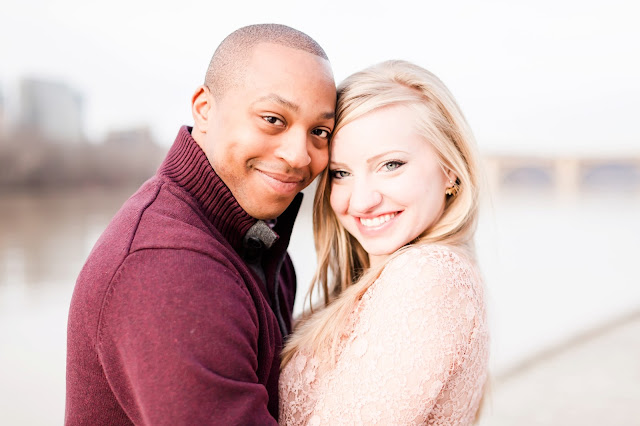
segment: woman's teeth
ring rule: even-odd
[[[363,226],[368,227],[377,227],[387,222],[397,215],[397,213],[391,213],[393,214],[388,214],[380,216],[373,218],[360,218],[360,221]]]

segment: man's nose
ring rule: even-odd
[[[283,159],[292,169],[300,169],[307,166],[311,163],[311,159],[308,148],[309,140],[310,135],[306,131],[291,129],[283,138],[275,153],[277,157]]]
[[[356,178],[351,193],[349,206],[352,213],[364,214],[372,210],[382,202],[382,195],[376,187],[372,179],[365,177],[360,178]]]

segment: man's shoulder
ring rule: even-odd
[[[148,205],[141,213],[126,258],[128,263],[146,262],[156,269],[162,269],[168,258],[187,263],[170,267],[178,267],[186,274],[190,264],[197,265],[215,275],[226,276],[229,280],[242,282],[242,261],[240,257],[205,215],[197,201],[181,188],[171,182],[162,182],[152,200],[148,198]]]
[[[89,298],[99,306],[102,295],[120,281],[130,281],[140,284],[149,280],[173,282],[182,281],[186,286],[188,281],[215,281],[243,288],[247,272],[243,273],[242,260],[233,250],[201,212],[196,201],[180,188],[155,176],[148,181],[126,201],[99,238],[79,275],[75,290],[78,300]],[[201,273],[209,274],[204,278]]]
[[[177,249],[216,253],[220,251],[226,251],[224,242],[222,237],[212,224],[205,216],[197,202],[187,192],[170,182],[163,182],[155,195],[141,213],[132,241],[130,252],[148,249],[160,250],[165,249],[173,250]]]
[[[109,224],[95,245],[80,275],[81,280],[88,276],[92,280],[97,276],[107,277],[112,276],[124,261],[136,252],[147,251],[147,256],[140,257],[150,262],[163,251],[182,252],[179,257],[189,256],[189,252],[208,255],[212,260],[231,268],[231,249],[202,213],[195,200],[179,187],[156,176],[148,181],[127,200]]]

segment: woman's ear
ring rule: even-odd
[[[194,121],[194,125],[199,132],[206,133],[207,127],[208,127],[209,113],[211,109],[213,100],[208,87],[204,85],[198,87],[192,97],[192,114]]]
[[[458,179],[456,174],[451,170],[449,170],[446,174],[447,178],[446,187],[447,188],[451,187],[453,184],[457,183]]]
[[[450,169],[446,174],[446,178],[444,193],[448,196],[456,196],[460,190],[460,186],[456,174]]]

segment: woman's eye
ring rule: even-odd
[[[349,176],[349,173],[343,170],[331,170],[330,172],[330,176],[335,179],[341,179],[346,177]]]
[[[320,128],[319,128],[312,130],[312,134],[313,134],[322,138],[326,138],[325,139],[330,137],[330,133],[328,130]]]
[[[404,163],[399,161],[390,161],[386,163],[385,163],[383,167],[384,167],[386,171],[392,171],[396,170],[406,163]]]
[[[284,122],[278,118],[273,116],[263,116],[262,118],[269,123],[275,125],[284,125]]]

